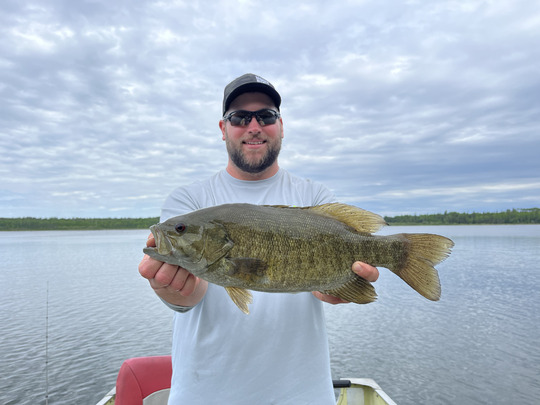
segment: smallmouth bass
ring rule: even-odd
[[[145,247],[144,253],[157,260],[182,267],[201,279],[225,287],[234,303],[245,313],[249,313],[248,305],[252,302],[251,290],[288,293],[318,291],[360,304],[372,302],[377,297],[372,284],[355,274],[350,267],[356,261],[362,261],[376,267],[385,267],[397,275],[419,293],[431,301],[439,300],[441,292],[439,277],[435,266],[449,256],[454,243],[448,238],[433,234],[398,234],[383,236],[372,234],[386,224],[381,216],[340,202],[311,207],[265,206],[246,204],[227,204],[202,209],[169,219],[150,228],[156,240],[156,247]]]

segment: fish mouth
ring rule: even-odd
[[[156,250],[158,254],[166,256],[171,254],[173,250],[172,245],[170,241],[163,232],[157,225],[150,226],[150,229],[156,242],[156,246],[155,250]]]

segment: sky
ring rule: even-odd
[[[1,0],[0,13],[0,217],[158,217],[163,200],[176,187],[206,178],[226,166],[227,157],[219,126],[224,85],[248,71],[271,81],[281,95],[285,136],[279,162],[282,169],[326,184],[341,201],[387,216],[451,212],[492,212],[540,206],[540,2],[526,0],[294,1],[257,1]]]

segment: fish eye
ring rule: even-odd
[[[181,223],[179,223],[175,226],[175,230],[179,233],[183,233],[186,229],[187,228],[185,224]]]

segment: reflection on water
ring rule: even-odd
[[[424,299],[389,271],[381,268],[381,277],[375,284],[379,297],[377,302],[365,306],[353,305],[326,306],[334,377],[373,377],[398,404],[459,404],[514,403],[533,404],[540,395],[540,348],[537,343],[540,332],[540,298],[538,292],[540,277],[540,226],[445,226],[441,227],[387,227],[383,233],[412,232],[440,233],[453,239],[457,243],[450,258],[439,266],[443,292],[442,301],[432,302]],[[0,399],[1,404],[36,404],[45,402],[45,349],[46,285],[49,280],[49,402],[54,404],[95,403],[113,386],[120,364],[128,357],[170,353],[171,313],[157,299],[136,270],[148,231],[42,232],[0,233],[0,256],[4,260],[0,276],[0,315],[3,327],[0,336],[0,360],[2,365]]]

